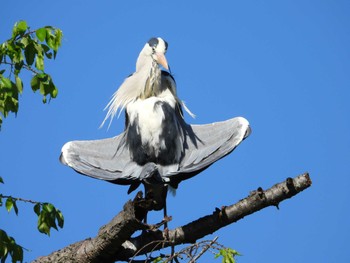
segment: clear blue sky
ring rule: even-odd
[[[350,229],[350,211],[348,201],[350,197],[350,138],[350,5],[348,1],[191,1],[73,1],[5,1],[1,3],[0,42],[9,38],[14,22],[23,18],[33,28],[50,25],[62,28],[64,35],[63,44],[55,61],[45,66],[59,88],[59,96],[48,105],[42,105],[40,94],[33,94],[29,87],[29,76],[25,77],[25,90],[20,100],[19,116],[6,119],[0,134],[0,173],[6,184],[1,186],[1,192],[29,199],[53,202],[65,214],[65,228],[48,237],[36,231],[36,218],[31,207],[19,204],[20,216],[8,215],[4,208],[0,210],[1,226],[29,251],[24,254],[28,261],[74,242],[96,235],[99,227],[107,222],[121,210],[123,204],[135,195],[127,195],[127,187],[119,186],[85,177],[60,164],[58,158],[62,145],[69,140],[96,139],[115,136],[123,129],[124,119],[115,120],[110,130],[98,128],[105,115],[102,110],[124,78],[134,71],[136,59],[145,42],[152,36],[161,36],[169,42],[167,57],[177,81],[179,95],[196,115],[196,119],[186,116],[187,122],[202,124],[242,116],[248,119],[253,129],[252,135],[230,155],[194,178],[180,184],[176,197],[168,196],[168,209],[173,218],[170,227],[178,226],[210,213],[217,207],[234,203],[258,187],[268,188],[274,184],[308,171],[313,181],[311,188],[280,205],[280,210],[268,208],[227,227],[208,237],[219,236],[218,241],[241,252],[244,256],[239,258],[240,263],[270,262],[350,262],[348,249]],[[156,212],[151,220],[158,221],[163,215]],[[212,262],[210,254],[201,262]]]

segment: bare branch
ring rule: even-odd
[[[195,263],[210,247],[211,249],[211,246],[215,243],[218,238],[219,237],[215,237],[209,244],[205,245],[201,251],[192,259],[190,259],[192,260],[188,262],[190,263]]]
[[[124,210],[117,215],[112,221],[100,229],[98,235],[94,238],[78,242],[51,254],[51,255],[39,258],[33,262],[39,263],[44,262],[103,262],[128,261],[133,258],[135,254],[140,255],[159,250],[166,247],[189,243],[194,243],[199,239],[241,219],[247,216],[269,206],[274,206],[278,207],[279,203],[294,196],[300,192],[311,186],[311,180],[307,172],[293,179],[289,178],[284,182],[277,184],[266,190],[259,188],[255,191],[251,192],[249,196],[232,205],[224,207],[220,209],[216,208],[212,214],[198,219],[188,224],[166,232],[166,233],[159,230],[153,231],[143,231],[140,236],[131,239],[131,236],[134,232],[145,227],[135,216],[135,208],[132,202],[128,201],[124,206]]]
[[[312,183],[307,172],[293,179],[289,178],[285,181],[276,185],[265,191],[259,187],[258,190],[251,192],[247,198],[241,200],[236,204],[217,209],[210,215],[205,216],[184,226],[168,231],[168,239],[164,238],[167,236],[162,231],[152,232],[145,232],[141,235],[131,239],[123,244],[123,248],[115,258],[119,260],[126,260],[131,257],[142,248],[145,247],[139,254],[149,253],[152,248],[144,246],[155,240],[162,240],[167,241],[164,245],[164,247],[168,247],[172,245],[176,245],[188,243],[193,243],[197,240],[216,231],[221,228],[237,221],[251,214],[269,206],[276,206],[277,208],[280,202],[290,198],[309,187]]]

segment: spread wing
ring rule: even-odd
[[[154,175],[160,176],[163,181],[177,187],[178,183],[191,177],[201,172],[215,162],[233,151],[250,133],[250,129],[248,121],[240,117],[228,120],[204,125],[189,125],[184,122],[182,123],[185,134],[184,153],[182,158],[179,164],[164,166],[158,165],[154,163],[148,163],[142,166],[138,165],[130,159],[130,153],[126,144],[126,137],[124,132],[115,137],[101,140],[81,141],[76,141],[68,142],[63,146],[60,161],[64,164],[69,166],[79,173],[95,178],[118,184],[136,184]]]
[[[130,154],[128,149],[125,145],[125,132],[115,137],[106,139],[98,140],[74,141],[69,142],[64,145],[60,157],[60,162],[72,168],[77,172],[94,178],[104,180],[113,183],[127,185],[132,184],[150,176],[155,169],[155,164],[150,163],[142,167],[138,165],[130,160]]]
[[[180,163],[178,171],[168,173],[164,176],[169,177],[171,182],[175,187],[178,183],[191,177],[199,173],[217,161],[230,153],[246,138],[250,135],[251,131],[248,121],[241,117],[238,117],[224,121],[203,125],[189,125],[185,128],[186,132],[185,150],[183,158]]]

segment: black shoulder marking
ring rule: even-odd
[[[161,73],[164,77],[170,77],[176,84],[175,77],[174,79],[173,75],[166,71],[162,70]]]
[[[126,109],[125,110],[125,124],[124,122],[125,125],[124,130],[126,130],[129,125],[130,120],[129,122],[129,116]]]
[[[142,140],[141,136],[138,131],[138,117],[136,117],[133,123],[129,123],[126,132],[127,134],[126,139],[126,143],[129,148],[131,155],[132,160],[136,162],[137,164],[142,165],[143,165],[148,162],[150,158],[149,157],[146,150],[145,149],[142,144]]]
[[[177,120],[177,117],[173,108],[167,103],[163,102],[161,105],[164,116],[164,119],[162,123],[162,131],[160,136],[164,141],[166,147],[162,150],[157,159],[157,163],[163,165],[167,165],[172,164],[176,162],[176,149],[181,146],[177,145],[179,142],[179,137],[182,132],[180,131],[181,127]]]
[[[167,41],[163,40],[165,44],[165,50],[169,49],[168,48],[168,44]]]
[[[148,44],[152,47],[156,47],[158,45],[159,41],[157,38],[154,37],[152,38],[148,41]]]
[[[162,70],[161,73],[165,76],[169,76],[171,74],[169,72]]]

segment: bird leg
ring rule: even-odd
[[[164,226],[164,230],[168,229],[168,224],[166,223],[172,220],[172,217],[167,215],[167,208],[166,199],[165,201],[163,211],[164,218],[163,221],[165,221]]]
[[[145,230],[149,230],[154,231],[158,229],[159,229],[163,224],[165,229],[167,229],[167,223],[172,220],[172,217],[170,217],[166,216],[166,207],[164,210],[164,217],[162,221],[158,223],[154,224],[147,224],[147,216],[148,212],[152,210],[154,204],[152,199],[147,199],[143,198],[143,194],[140,190],[136,195],[133,201],[135,210],[135,216],[138,220],[143,221],[144,226]]]
[[[165,201],[163,210],[164,214],[164,218],[163,221],[165,221],[164,228],[164,236],[167,241],[170,241],[169,234],[168,224],[167,223],[172,220],[172,217],[167,215],[167,203],[165,199]],[[175,253],[175,249],[174,245],[171,245],[171,254],[172,260],[171,258],[171,263],[173,263],[173,256]]]

